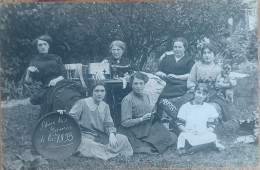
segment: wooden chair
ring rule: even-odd
[[[75,81],[79,81],[83,87],[87,87],[86,86],[83,76],[83,67],[85,67],[85,65],[83,65],[80,63],[77,63],[73,64],[65,64],[66,73],[67,79],[69,79]]]

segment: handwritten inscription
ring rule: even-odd
[[[73,135],[72,128],[68,123],[68,121],[66,117],[57,117],[59,118],[55,120],[51,120],[48,118],[44,119],[41,124],[40,131],[44,131],[44,132],[41,137],[40,142],[43,143],[51,143],[49,142],[55,143],[58,145],[64,145],[64,144],[72,141],[73,139]]]

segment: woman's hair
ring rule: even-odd
[[[111,49],[114,47],[112,46],[116,46],[122,49],[122,50],[126,50],[126,44],[123,42],[119,40],[115,40],[117,41],[113,41],[110,45],[110,51],[111,53]]]
[[[215,56],[217,54],[217,50],[215,45],[209,43],[205,43],[207,44],[204,44],[201,50],[201,55],[203,55],[203,51],[206,49],[208,49],[212,52],[213,52]]]
[[[38,46],[37,45],[38,40],[46,41],[50,46],[52,42],[53,41],[51,37],[48,35],[40,35],[42,36],[38,36],[38,37],[34,39],[33,44],[34,46]]]
[[[175,38],[172,43],[173,46],[175,42],[182,42],[185,49],[189,48],[188,47],[188,43],[186,39],[182,37],[177,37],[179,38]]]
[[[137,73],[134,73],[131,75],[129,80],[130,84],[133,84],[133,82],[135,78],[143,80],[145,84],[147,83],[149,79],[147,75],[140,72],[135,72]]]
[[[106,83],[105,85],[104,81],[100,80],[94,80],[89,89],[89,94],[88,92],[89,96],[92,96],[93,95],[93,91],[96,87],[100,85],[101,86],[103,86],[106,90]]]
[[[208,84],[206,83],[198,83],[195,88],[195,91],[200,90],[203,92],[208,94],[210,90],[210,88]]]

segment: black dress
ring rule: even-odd
[[[58,110],[65,110],[69,112],[74,103],[80,99],[86,96],[86,89],[77,83],[70,80],[62,80],[58,82],[55,86],[48,86],[49,82],[54,79],[60,76],[65,77],[66,72],[61,58],[57,55],[53,54],[38,54],[35,58],[31,60],[30,65],[36,67],[39,72],[35,72],[31,73],[33,80],[37,80],[42,82],[42,87],[38,90],[34,90],[30,98],[31,103],[35,105],[41,105],[40,118],[47,113]]]
[[[174,54],[172,55],[168,55],[164,58],[163,59],[160,64],[158,70],[166,74],[169,74],[182,75],[190,73],[191,69],[195,62],[194,61],[190,56],[186,55],[185,55],[177,62],[174,56]],[[178,97],[184,95],[187,91],[188,90],[187,85],[187,80],[183,80],[172,78],[167,78],[165,79],[166,83],[166,87],[163,90],[160,96],[160,98],[171,98]]]
[[[188,90],[187,85],[187,80],[182,80],[173,78],[169,78],[167,76],[164,80],[166,81],[166,85],[159,97],[157,103],[157,114],[159,115],[159,119],[162,118],[163,110],[168,115],[175,120],[177,119],[177,115],[180,107],[185,103],[192,99],[193,97],[192,93],[187,93]],[[195,62],[192,57],[188,56],[189,55],[184,55],[180,60],[176,61],[176,60],[173,53],[172,55],[168,55],[164,57],[159,66],[158,70],[168,75],[169,74],[181,75],[188,74],[190,73],[191,69]],[[178,135],[179,133],[178,129],[174,120],[170,126],[174,129],[174,133]]]

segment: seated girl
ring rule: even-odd
[[[213,106],[209,104],[204,102],[207,98],[209,94],[209,88],[207,84],[203,83],[199,83],[195,89],[194,95],[194,99],[188,102],[181,107],[177,116],[178,120],[178,126],[181,131],[181,133],[178,138],[177,148],[181,154],[188,152],[196,152],[207,147],[218,148],[216,147],[217,141],[217,136],[213,133],[214,129],[214,120],[218,117],[218,113]]]
[[[116,129],[114,125],[113,121],[110,115],[110,110],[108,105],[103,100],[106,93],[105,88],[105,84],[101,81],[94,82],[90,92],[91,93],[91,97],[79,100],[75,104],[70,111],[70,115],[75,118],[78,122],[82,130],[82,140],[80,145],[78,149],[79,155],[84,157],[91,158],[99,158],[105,160],[114,157],[118,155],[129,156],[133,154],[133,150],[126,136],[116,133]]]
[[[148,76],[142,73],[138,72],[130,75],[130,83],[132,86],[132,92],[130,93],[123,99],[121,108],[121,115],[122,113],[121,122],[122,127],[121,132],[127,136],[135,153],[140,153],[155,154],[162,153],[168,149],[168,147],[172,146],[176,143],[177,139],[176,135],[170,132],[165,128],[161,122],[154,119],[154,113],[153,113],[148,94],[144,94],[144,89],[145,85],[148,81]]]

